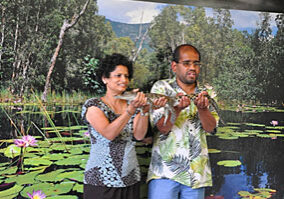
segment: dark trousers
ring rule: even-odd
[[[84,184],[84,199],[139,199],[140,197],[140,183],[136,183],[136,184],[126,187],[117,187],[119,188],[114,187],[94,186],[95,185]]]

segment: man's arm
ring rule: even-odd
[[[211,113],[208,107],[209,107],[209,102],[208,98],[203,95],[208,95],[208,93],[204,91],[200,93],[199,93],[198,97],[194,100],[196,101],[194,102],[198,109],[198,112],[199,116],[203,129],[207,132],[213,132],[216,127],[217,123],[216,119],[214,117]]]

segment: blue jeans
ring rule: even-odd
[[[191,187],[181,184],[172,180],[166,179],[156,179],[150,181],[148,187],[148,199],[204,199],[205,195],[205,188],[192,189]]]

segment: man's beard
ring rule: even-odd
[[[179,78],[182,83],[190,85],[193,84],[195,84],[198,79],[198,77],[197,75],[195,79],[188,79],[184,77],[180,78]]]

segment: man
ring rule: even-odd
[[[155,110],[151,117],[151,123],[158,130],[154,137],[151,161],[148,174],[149,190],[148,199],[203,199],[205,194],[205,187],[212,186],[212,178],[205,132],[214,132],[217,125],[218,117],[217,113],[211,110],[208,99],[205,95],[210,94],[210,90],[204,91],[197,81],[200,71],[200,52],[193,46],[188,44],[184,44],[177,47],[173,54],[173,60],[171,64],[172,71],[175,73],[175,78],[157,81],[152,87],[151,92],[171,96],[180,96],[179,106],[174,107],[176,113],[171,115],[164,125],[163,108]],[[185,95],[195,93],[199,93],[197,98],[193,102]]]

